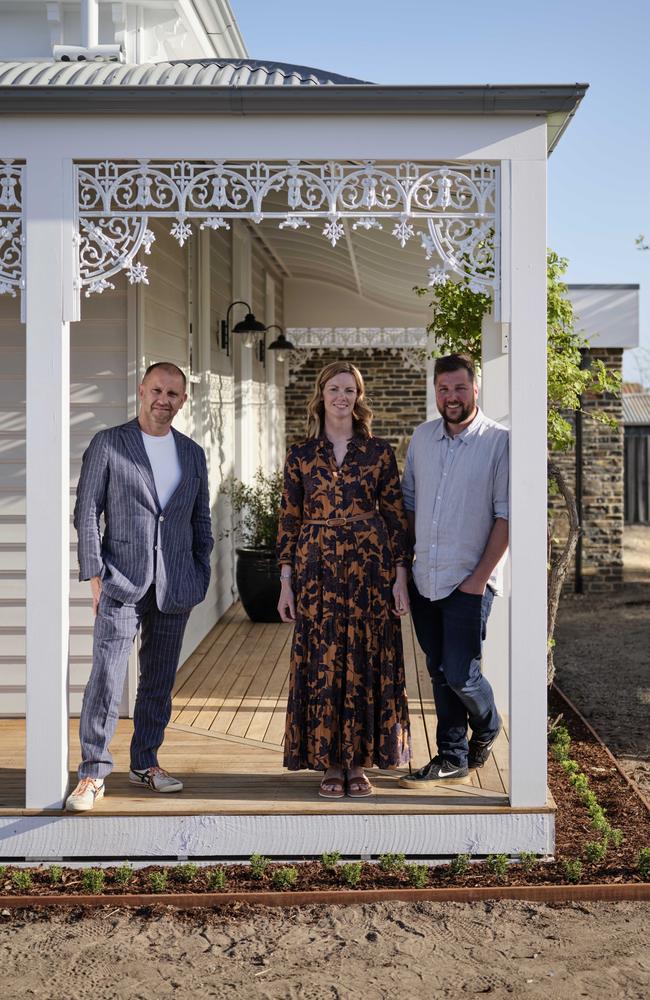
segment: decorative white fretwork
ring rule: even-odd
[[[380,350],[389,351],[394,357],[400,357],[403,367],[421,370],[426,364],[426,359],[431,353],[432,346],[426,328],[287,328],[286,337],[296,348],[287,357],[289,368],[289,382],[294,383],[297,379],[299,371],[316,355],[322,355],[326,349],[336,349],[343,357],[352,352],[363,351],[369,356]]]
[[[11,160],[0,160],[0,294],[7,294],[14,297],[25,288],[24,272],[24,247],[25,239],[22,200],[24,173],[24,164]]]
[[[313,328],[289,328],[285,331],[287,338],[298,350],[339,348],[374,351],[379,349],[396,350],[406,347],[426,347],[428,337],[426,327],[402,328],[343,328],[339,327]]]
[[[427,260],[437,259],[429,271],[430,285],[441,284],[453,274],[468,278],[477,290],[490,291],[496,286],[498,244],[496,218],[498,166],[490,164],[433,165],[408,162],[396,164],[288,161],[284,163],[205,161],[133,161],[82,163],[76,166],[78,193],[79,282],[88,295],[111,286],[110,277],[125,268],[131,282],[146,281],[146,267],[134,262],[141,246],[148,253],[153,237],[149,225],[152,218],[172,218],[171,233],[182,247],[197,228],[229,228],[232,219],[275,220],[280,228],[298,231],[316,226],[334,249],[347,235],[345,221],[350,220],[352,231],[386,229],[403,248],[418,234]]]

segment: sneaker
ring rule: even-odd
[[[497,732],[493,737],[486,741],[482,741],[472,737],[469,743],[468,769],[474,769],[481,768],[486,763],[501,732],[503,723],[501,717],[499,717],[499,723]]]
[[[129,774],[129,780],[131,783],[144,785],[157,792],[162,793],[171,793],[183,791],[183,783],[163,769],[159,767],[151,767],[143,770],[131,768]]]
[[[103,797],[104,793],[104,779],[86,777],[79,780],[76,787],[66,800],[65,807],[65,811],[89,811],[93,809],[95,802]]]
[[[400,787],[409,788],[420,788],[425,787],[429,784],[458,783],[466,783],[469,779],[467,766],[461,767],[453,764],[439,756],[435,756],[428,764],[411,774],[403,776],[398,783]]]

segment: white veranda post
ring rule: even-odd
[[[27,162],[24,200],[26,227],[26,377],[26,663],[26,806],[33,808],[59,807],[65,797],[68,778],[68,679],[70,499],[69,422],[70,397],[69,366],[69,323],[64,320],[64,287],[73,280],[63,249],[72,257],[73,218],[72,207],[73,180],[72,166],[65,161],[31,157]]]
[[[510,523],[511,583],[510,648],[510,800],[513,807],[534,807],[546,804],[546,610],[547,438],[546,415],[546,159],[511,161],[508,180],[504,170],[504,197],[509,203],[509,233],[504,234],[509,241],[510,315],[511,328],[509,340],[511,444],[511,519]]]

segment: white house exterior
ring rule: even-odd
[[[510,812],[492,818],[491,845],[502,850],[553,850],[552,815],[546,810],[546,416],[545,351],[546,159],[580,102],[585,86],[383,87],[305,69],[249,61],[226,2],[99,4],[99,44],[122,44],[130,61],[66,63],[48,59],[42,20],[47,15],[51,45],[85,43],[67,4],[0,4],[0,23],[13,25],[12,56],[0,47],[0,272],[1,440],[0,483],[0,714],[26,714],[28,830],[19,818],[0,814],[7,856],[88,856],[70,817],[38,815],[62,804],[68,784],[68,711],[77,712],[91,659],[92,623],[85,585],[78,582],[70,508],[83,451],[94,431],[135,416],[137,380],[151,360],[172,359],[188,373],[191,397],[178,425],[207,449],[216,539],[210,592],[191,619],[183,653],[189,655],[235,599],[232,540],[221,533],[227,514],[217,491],[230,471],[247,479],[259,465],[271,469],[283,461],[283,368],[268,351],[265,363],[231,336],[230,352],[221,346],[220,324],[230,303],[244,299],[267,325],[386,329],[423,327],[426,315],[414,299],[409,313],[405,290],[428,279],[434,284],[464,272],[493,295],[493,314],[485,324],[483,405],[487,413],[511,423],[511,595],[505,604],[509,673],[502,686],[510,718]],[[266,816],[269,841],[283,839],[283,853],[317,853],[309,816],[288,825]],[[123,854],[156,853],[155,816],[150,827],[117,818]],[[424,818],[390,818],[394,846],[408,827],[421,829],[422,854],[436,853]],[[207,853],[191,845],[206,818],[180,816],[166,838],[184,830],[186,853]],[[134,663],[123,711],[135,695]],[[18,27],[39,40],[31,54]],[[174,61],[181,35],[184,61]],[[154,20],[172,9],[176,20]],[[450,832],[446,854],[456,849]]]

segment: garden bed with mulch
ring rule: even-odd
[[[246,899],[262,903],[335,902],[348,897],[358,902],[390,898],[408,899],[509,897],[542,898],[650,898],[650,809],[593,731],[559,692],[553,689],[549,699],[549,717],[554,728],[549,753],[549,783],[557,806],[556,829],[556,859],[546,863],[526,854],[513,861],[502,854],[478,860],[462,855],[446,864],[426,865],[408,863],[401,855],[386,855],[374,862],[341,859],[335,855],[294,864],[273,862],[255,855],[248,864],[150,866],[134,869],[127,865],[100,869],[72,869],[54,865],[31,869],[8,866],[0,868],[0,906],[99,903],[140,905],[147,900],[181,906],[212,905]]]

